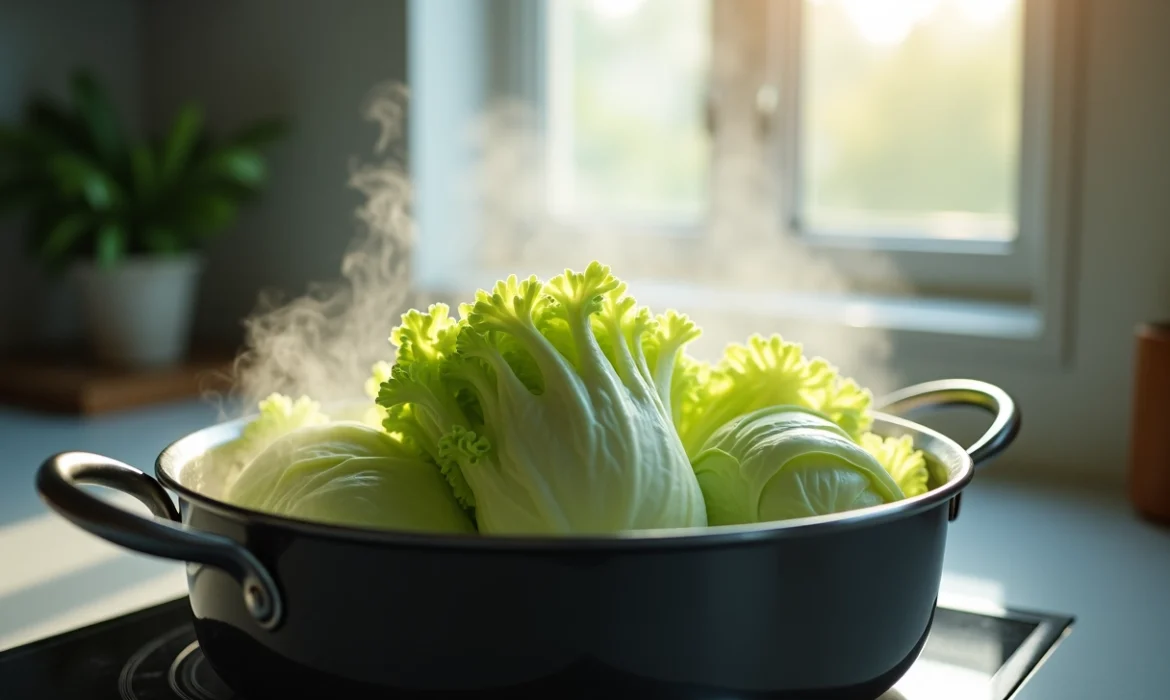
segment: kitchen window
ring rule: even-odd
[[[555,272],[567,259],[618,259],[618,273],[650,283],[761,294],[860,294],[893,299],[943,299],[1029,308],[1051,304],[1058,281],[1051,249],[1063,236],[1059,141],[1067,129],[1053,129],[1058,79],[1056,1],[1038,0],[494,0],[482,17],[486,29],[475,48],[486,56],[485,102],[503,95],[528,107],[538,167],[520,169],[528,193],[476,239],[480,250],[470,262],[486,279],[518,269]],[[520,182],[490,170],[482,180],[509,194]],[[799,260],[769,276],[766,251],[776,260]]]

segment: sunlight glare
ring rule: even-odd
[[[1017,4],[1018,0],[958,0],[959,7],[964,17],[976,25],[987,26],[994,25],[1002,19],[1007,12]]]
[[[621,19],[638,11],[645,0],[592,0],[591,5],[594,13],[606,19],[613,20]]]
[[[894,46],[901,43],[910,33],[917,24],[928,17],[939,6],[939,0],[839,0],[840,4],[864,38],[871,43],[884,46]]]
[[[939,605],[957,607],[974,612],[991,615],[1001,615],[1005,613],[1006,590],[1002,582],[997,580],[963,574],[950,571],[944,571],[940,582]]]

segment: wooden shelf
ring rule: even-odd
[[[0,403],[50,412],[80,415],[93,415],[201,396],[206,392],[225,391],[230,388],[231,355],[221,353],[196,355],[173,367],[150,369],[123,369],[101,365],[86,358],[66,356],[58,354],[26,355],[0,358]]]

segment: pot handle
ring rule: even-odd
[[[41,465],[36,476],[36,487],[43,500],[56,512],[88,532],[111,542],[139,552],[164,558],[204,564],[224,570],[240,584],[246,609],[262,628],[273,629],[280,624],[283,615],[282,602],[274,579],[250,551],[227,537],[194,531],[181,526],[179,514],[168,494],[154,478],[131,466],[110,458],[86,452],[66,452],[52,456]],[[155,517],[147,518],[118,507],[79,488],[84,484],[100,485],[131,495],[148,507]]]
[[[980,439],[966,449],[976,467],[987,462],[1005,450],[1015,438],[1020,428],[1021,416],[1016,403],[1008,393],[999,387],[982,381],[966,379],[947,379],[927,382],[905,388],[886,396],[878,402],[883,411],[897,415],[905,415],[924,409],[931,409],[952,406],[971,406],[984,409],[994,416],[992,424]]]

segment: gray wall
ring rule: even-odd
[[[19,118],[28,93],[42,91],[64,97],[69,70],[86,64],[105,80],[122,113],[131,124],[139,123],[141,100],[138,3],[133,0],[5,0],[0,3],[0,121],[8,123]],[[0,224],[0,350],[43,340],[67,340],[76,334],[77,315],[66,288],[47,282],[24,257],[21,248],[22,231],[19,222],[8,220]]]
[[[346,184],[351,160],[372,155],[378,130],[361,116],[367,91],[386,80],[406,81],[406,0],[347,0],[343,2],[288,2],[284,0],[203,0],[183,3],[142,2],[145,100],[147,124],[160,129],[184,100],[197,99],[205,104],[211,126],[229,128],[253,118],[279,113],[295,119],[290,136],[272,152],[272,181],[263,201],[242,216],[238,226],[210,248],[195,330],[202,337],[233,342],[239,338],[241,320],[254,306],[259,288],[274,288],[299,296],[311,280],[330,281],[338,278],[342,253],[356,231],[354,213],[363,198]]]

